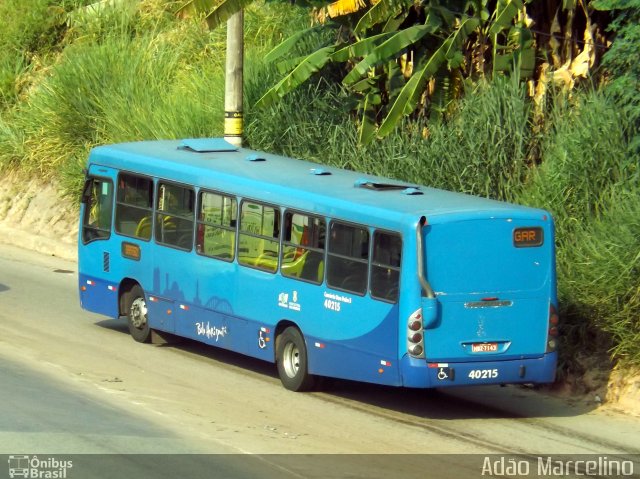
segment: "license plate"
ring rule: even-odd
[[[472,352],[475,353],[480,353],[497,352],[498,350],[498,343],[475,343],[471,345],[472,347]]]

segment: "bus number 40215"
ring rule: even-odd
[[[467,376],[471,379],[493,379],[498,377],[498,369],[477,369],[475,370],[471,370]]]

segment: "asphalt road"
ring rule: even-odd
[[[518,387],[481,387],[442,392],[409,390],[335,381],[327,391],[299,395],[282,389],[273,365],[188,341],[175,345],[154,346],[137,344],[127,335],[125,323],[84,312],[78,306],[76,264],[0,244],[0,479],[21,456],[46,460],[73,461],[65,477],[369,477],[482,477],[487,466],[495,477],[506,456],[530,463],[532,478],[538,458],[561,454],[591,458],[606,456],[608,461],[635,461],[634,475],[639,474],[640,420],[583,402],[572,403]]]

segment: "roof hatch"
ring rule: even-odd
[[[311,168],[310,170],[310,174],[318,176],[327,176],[332,174],[331,172],[322,168]]]
[[[419,187],[415,185],[397,184],[388,183],[376,182],[372,180],[364,179],[359,179],[354,183],[354,187],[368,189],[376,191],[403,190],[407,192],[404,194],[420,194]]]
[[[190,150],[198,153],[215,152],[229,152],[238,151],[238,147],[233,145],[221,138],[201,138],[197,139],[183,139],[179,148],[180,149]]]

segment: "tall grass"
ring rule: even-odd
[[[1,0],[0,5],[0,16],[2,23],[0,30],[0,108],[6,108],[12,105],[28,86],[29,72],[35,69],[43,68],[60,49],[66,30],[66,13],[91,2],[88,0],[64,0],[60,1],[50,0]]]
[[[638,173],[638,159],[628,153],[628,130],[630,126],[618,105],[605,93],[593,91],[584,91],[572,99],[558,98],[549,121],[549,127],[542,142],[542,163],[534,172],[527,194],[529,201],[545,204],[555,212],[562,215],[565,220],[559,227],[569,229],[581,226],[586,219],[599,215],[606,206],[607,200],[606,194],[610,186],[623,182]]]
[[[321,79],[287,96],[274,107],[253,113],[248,134],[249,143],[255,147],[338,166],[446,189],[500,199],[512,199],[519,190],[528,170],[529,120],[530,110],[523,88],[508,81],[478,85],[465,96],[456,112],[445,122],[421,123],[406,123],[383,141],[367,145],[358,145],[357,127],[346,105],[349,101],[338,87],[326,85]]]
[[[155,36],[133,39],[118,37],[111,38],[96,46],[80,46],[68,49],[61,62],[52,69],[51,76],[32,93],[29,105],[15,113],[11,119],[14,128],[21,132],[20,138],[3,136],[0,140],[0,155],[7,156],[16,146],[15,141],[25,142],[29,154],[20,161],[25,170],[37,170],[43,174],[52,174],[72,158],[85,155],[89,147],[98,143],[184,136],[209,136],[219,134],[222,121],[222,99],[220,89],[210,87],[222,81],[220,65],[215,63],[185,64],[180,50]]]
[[[27,98],[0,118],[0,166],[17,165],[24,171],[37,173],[44,176],[61,176],[63,189],[74,197],[80,178],[80,172],[90,148],[97,144],[149,139],[218,136],[222,133],[224,81],[224,32],[207,30],[203,22],[176,20],[161,0],[145,0],[132,9],[130,3],[124,2],[125,10],[107,9],[94,13],[85,10],[72,17],[71,26],[64,39],[66,46],[63,52],[41,77],[34,79]],[[283,14],[282,7],[264,11],[256,7],[247,12],[247,46],[257,57],[283,35],[273,17]],[[303,21],[299,11],[289,14],[293,24]]]
[[[521,196],[521,202],[547,207],[556,219],[558,286],[563,319],[564,358],[574,356],[586,345],[596,350],[608,349],[616,359],[640,366],[640,349],[637,339],[640,328],[640,304],[638,300],[640,239],[637,214],[640,209],[639,156],[628,153],[631,123],[624,114],[624,107],[602,92],[584,91],[570,99],[557,99],[542,146],[542,164],[535,169]]]
[[[611,352],[615,357],[640,366],[640,295],[640,183],[635,181],[624,185],[618,185],[606,192],[608,208],[598,217],[587,224],[580,236],[580,243],[565,250],[564,255],[566,261],[565,296],[569,302],[570,321],[575,323],[589,317],[593,324],[611,337]]]

